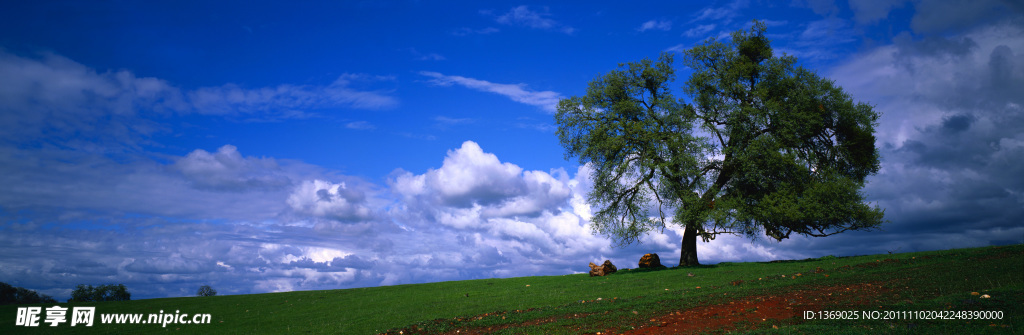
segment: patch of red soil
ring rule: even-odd
[[[650,318],[648,325],[628,331],[624,334],[696,334],[757,328],[759,323],[784,320],[788,323],[801,322],[804,311],[829,311],[852,310],[856,307],[875,305],[882,296],[894,291],[886,286],[894,283],[870,282],[781,291],[777,294],[749,296],[731,300],[721,303],[700,306]],[[468,327],[441,333],[444,335],[488,334],[505,329],[532,326],[568,319],[584,319],[593,313],[580,313],[534,319],[523,322],[511,323],[485,327]],[[417,334],[434,333],[420,329],[416,325],[397,330],[392,330],[383,334]],[[503,320],[505,312],[494,312],[467,318],[454,318],[459,321],[477,319],[492,316],[501,315]],[[737,280],[732,285],[742,285],[745,281]],[[602,332],[601,334],[612,334],[615,332]],[[728,298],[723,292],[723,298]],[[434,322],[444,322],[439,319]]]
[[[836,310],[835,306],[851,306],[872,304],[876,298],[890,290],[882,287],[880,283],[860,283],[794,291],[773,295],[754,296],[719,304],[703,306],[678,311],[650,319],[656,325],[640,328],[626,332],[625,334],[692,334],[716,331],[734,330],[738,328],[754,328],[756,324],[770,320],[783,320],[801,318],[804,311],[822,311],[822,306],[830,306],[831,310]]]

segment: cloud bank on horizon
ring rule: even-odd
[[[0,128],[0,280],[66,300],[75,284],[125,283],[136,298],[191,296],[200,285],[209,284],[223,294],[343,288],[527,275],[555,275],[585,272],[587,262],[610,259],[620,267],[634,267],[642,253],[657,252],[670,265],[678,254],[682,230],[672,226],[644,237],[641,244],[618,248],[590,231],[589,166],[564,161],[550,117],[559,99],[584,93],[587,81],[620,63],[680,50],[748,26],[750,18],[765,19],[776,51],[791,54],[881,112],[876,142],[882,153],[882,170],[864,188],[868,200],[886,209],[887,224],[881,231],[847,233],[825,238],[796,237],[780,242],[726,236],[698,245],[701,262],[758,261],[1024,243],[1024,6],[1004,1],[808,1],[782,8],[732,1],[713,6],[656,5],[631,11],[604,4],[551,5],[514,3],[486,8],[456,6],[457,11],[413,4],[345,8],[369,21],[324,28],[347,42],[333,50],[288,30],[288,24],[258,15],[211,21],[210,40],[173,35],[155,40],[130,34],[159,30],[101,15],[74,15],[48,29],[30,29],[41,12],[30,7],[0,11]],[[87,46],[63,38],[66,26],[90,20],[109,20],[116,29],[90,28],[80,32]],[[442,23],[416,24],[426,14],[446,15]],[[391,31],[367,32],[357,25],[395,25]],[[314,22],[326,11],[296,6]],[[279,48],[290,48],[302,56],[284,59]],[[152,8],[131,8],[139,16],[156,15]],[[121,46],[136,37],[150,42]],[[184,25],[182,31],[208,30]]]

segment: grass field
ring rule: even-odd
[[[170,298],[87,304],[60,303],[60,307],[95,306],[97,314],[94,327],[43,324],[33,328],[15,326],[17,306],[0,306],[0,334],[67,333],[170,333],[193,334],[227,333],[372,334],[463,334],[467,333],[530,334],[630,333],[663,334],[682,332],[728,332],[834,334],[863,333],[1024,333],[1024,245],[910,253],[843,257],[761,263],[723,263],[706,266],[649,271],[623,270],[607,277],[590,277],[586,274],[461,281],[355,289],[206,297]],[[100,313],[160,313],[209,313],[211,324],[100,324]],[[995,320],[927,319],[939,315],[956,318],[1002,316]],[[863,316],[899,318],[887,320],[864,320]],[[821,320],[832,315],[858,318]],[[803,317],[808,310],[816,317],[811,321]],[[855,313],[832,313],[828,311],[851,311]]]

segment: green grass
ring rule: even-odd
[[[460,329],[491,330],[497,334],[529,334],[617,332],[650,325],[651,318],[681,310],[722,303],[748,296],[784,295],[788,292],[859,283],[876,283],[885,289],[868,304],[837,303],[820,307],[825,310],[894,311],[1003,311],[1003,320],[805,320],[798,318],[750,323],[744,331],[771,333],[939,333],[1024,333],[1024,245],[1010,246],[851,257],[823,257],[818,259],[764,263],[722,263],[717,265],[649,271],[623,270],[607,277],[590,277],[586,274],[475,280],[355,289],[206,297],[171,298],[87,304],[60,303],[61,307],[96,306],[97,313],[174,313],[211,313],[212,324],[123,324],[101,324],[98,315],[94,327],[70,327],[67,323],[51,328],[47,323],[35,328],[15,327],[16,306],[0,306],[0,333],[101,333],[105,334],[169,332],[187,334],[232,333],[315,333],[372,334],[381,332],[434,334]],[[991,299],[981,299],[970,292],[991,295]]]

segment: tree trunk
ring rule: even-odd
[[[697,237],[697,229],[706,218],[706,212],[713,209],[715,197],[722,188],[730,180],[733,169],[731,162],[731,154],[726,154],[722,171],[716,178],[715,184],[700,197],[700,203],[708,204],[708,208],[701,204],[698,204],[693,208],[688,209],[696,212],[687,219],[681,243],[681,252],[679,266],[695,266],[699,264],[696,245]]]
[[[696,244],[697,238],[697,231],[692,224],[686,226],[681,244],[681,252],[679,266],[690,266],[699,265]]]

